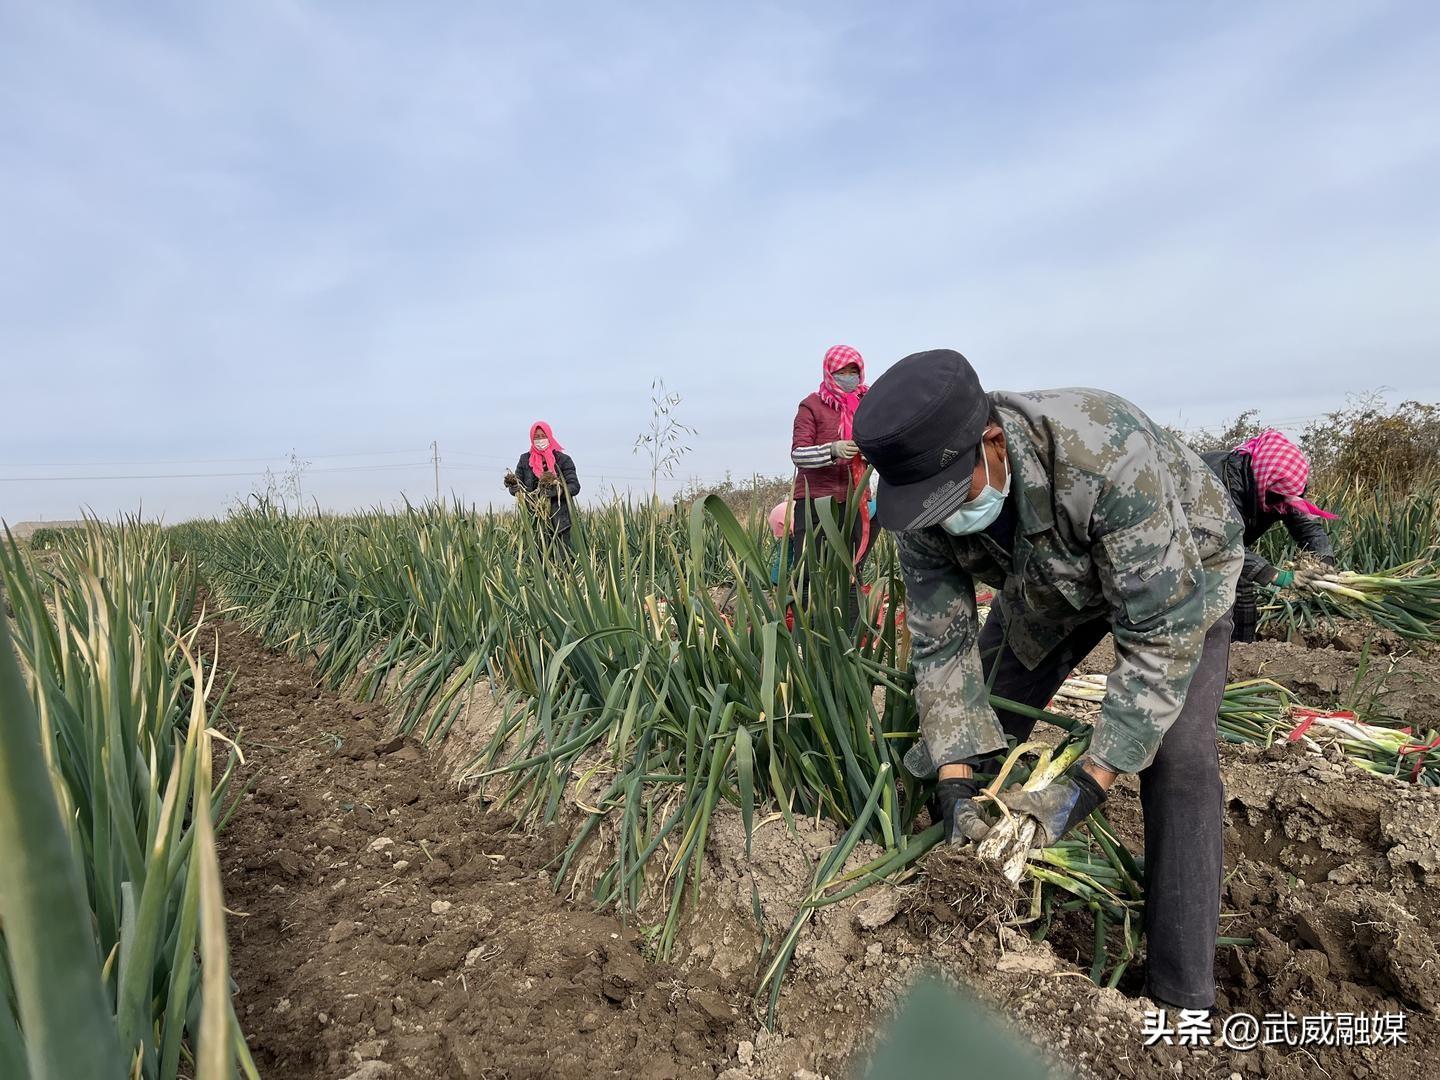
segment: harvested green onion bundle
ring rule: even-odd
[[[1253,743],[1268,746],[1290,731],[1292,710],[1296,703],[1295,695],[1282,685],[1270,679],[1257,678],[1227,684],[1223,695],[1218,718],[1218,733],[1223,740],[1235,743]]]
[[[1331,570],[1323,567],[1303,567],[1298,581],[1307,592],[1298,598],[1280,596],[1266,609],[1272,620],[1278,621],[1290,631],[1315,627],[1319,616],[1327,616],[1366,620],[1409,639],[1428,642],[1440,641],[1440,574],[1435,574],[1433,561],[1427,558],[1373,573]]]
[[[1098,704],[1103,701],[1106,692],[1107,676],[1100,674],[1076,674],[1067,677],[1061,687],[1054,696],[1056,701]]]
[[[1142,862],[1125,847],[1100,809],[1087,818],[1084,829],[1047,848],[1030,848],[1035,822],[1016,815],[1001,819],[994,844],[988,836],[975,851],[977,856],[999,864],[1001,874],[1014,884],[1027,879],[1033,888],[1028,913],[1016,919],[1017,925],[1033,925],[1032,940],[1044,940],[1056,913],[1090,910],[1095,919],[1095,947],[1090,975],[1097,985],[1115,986],[1137,952],[1143,925],[1144,900]],[[875,811],[873,792],[864,812],[819,865],[810,891],[762,977],[761,986],[769,991],[771,1020],[777,1005],[781,982],[805,924],[816,910],[847,900],[864,890],[909,871],[924,855],[943,842],[944,826],[939,822],[921,833],[899,838],[899,845],[846,872],[842,867],[863,834],[866,818]],[[1015,783],[1037,787],[1052,781],[1085,752],[1091,731],[1089,725],[1075,724],[1057,748],[1040,750],[1039,759],[1030,770],[1019,760],[1038,746],[1024,743],[1011,752],[991,789],[992,795],[1014,772]],[[1113,959],[1108,948],[1112,932],[1119,929],[1123,945]],[[1062,726],[1071,721],[1052,714],[1042,714]]]
[[[1376,775],[1402,779],[1428,787],[1440,786],[1440,734],[1430,730],[1417,738],[1409,728],[1389,728],[1361,722],[1348,713],[1327,713],[1304,710],[1296,713],[1303,718],[1290,735],[1291,739],[1302,739],[1311,746],[1337,745],[1349,760],[1359,767]]]
[[[1304,706],[1289,689],[1271,679],[1257,678],[1227,684],[1218,717],[1218,734],[1226,742],[1269,746],[1287,738],[1317,752],[1334,744],[1357,766],[1373,774],[1401,778],[1425,786],[1440,786],[1440,733],[1429,731],[1422,733],[1360,721],[1353,712],[1316,710]],[[1103,676],[1089,675],[1069,677],[1056,696],[1057,700],[1099,703],[1104,697]]]
[[[1415,735],[1410,729],[1384,726],[1360,721],[1353,712],[1316,710],[1302,706],[1290,691],[1270,679],[1254,679],[1227,685],[1222,705],[1219,726],[1221,737],[1228,741],[1268,746],[1285,738],[1317,751],[1336,745],[1352,763],[1373,774],[1400,778],[1426,786],[1440,786],[1440,735],[1433,731]]]
[[[1004,877],[1012,884],[1017,884],[1025,872],[1027,857],[1033,846],[1037,825],[1034,819],[1006,812],[977,847],[977,855],[982,859],[999,864]],[[1039,759],[1027,778],[1019,785],[1026,791],[1039,790],[1056,781],[1084,753],[1090,739],[1071,736],[1055,751],[1035,743],[1023,743],[1011,752],[992,785],[986,789],[985,797],[992,799],[1003,787],[1008,774],[1024,753],[1039,750]]]
[[[1143,927],[1144,900],[1142,864],[1120,841],[1101,811],[1095,811],[1086,822],[1089,837],[1077,835],[1031,854],[1027,870],[1034,883],[1029,921],[1037,924],[1031,938],[1042,941],[1048,932],[1055,912],[1090,910],[1095,918],[1095,942],[1090,977],[1097,985],[1116,986],[1138,949]],[[1105,978],[1111,930],[1120,929],[1122,948],[1109,975]]]
[[[978,858],[998,864],[1004,877],[1014,885],[1026,877],[1033,883],[1030,916],[1023,921],[1039,923],[1032,935],[1037,940],[1044,939],[1055,911],[1090,910],[1096,931],[1090,977],[1096,984],[1115,986],[1138,949],[1143,923],[1144,893],[1140,863],[1119,839],[1102,813],[1097,809],[1085,822],[1089,837],[1077,833],[1043,849],[1032,846],[1037,826],[1033,819],[1007,813],[976,848]],[[1083,755],[1089,744],[1090,728],[1076,726],[1055,750],[1041,749],[1034,767],[1019,786],[1034,791],[1056,781]],[[1022,755],[1039,747],[1029,742],[1013,749],[986,795],[992,799]],[[1106,980],[1105,969],[1110,966],[1108,944],[1112,927],[1122,931],[1123,949]]]
[[[1295,700],[1293,694],[1279,683],[1263,678],[1232,683],[1226,686],[1219,714],[1219,735],[1229,742],[1269,744],[1290,730],[1289,717]],[[1105,698],[1107,676],[1099,674],[1083,674],[1069,676],[1056,693],[1054,702],[1064,704],[1099,705]]]

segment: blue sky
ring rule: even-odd
[[[431,493],[428,443],[439,440],[444,488],[470,501],[504,500],[498,477],[522,450],[530,420],[549,419],[590,487],[645,483],[633,450],[656,374],[685,397],[677,413],[698,430],[680,476],[788,472],[789,424],[830,343],[858,346],[875,374],[908,352],[942,345],[962,349],[991,388],[1091,385],[1122,392],[1167,424],[1212,425],[1252,406],[1292,427],[1359,392],[1388,386],[1391,398],[1440,399],[1440,13],[1433,3],[835,3],[770,5],[175,2],[88,4],[0,0],[0,344],[5,406],[0,431],[0,515],[11,520],[143,509],[171,520],[219,511],[293,448],[310,461],[305,493],[339,510]]]

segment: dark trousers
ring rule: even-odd
[[[1147,994],[1173,1007],[1208,1010],[1215,1001],[1214,967],[1223,867],[1223,788],[1218,765],[1217,720],[1228,672],[1232,617],[1227,614],[1211,627],[1179,717],[1166,734],[1151,765],[1139,773],[1144,826],[1145,928],[1147,939]],[[1031,672],[1004,643],[1006,623],[996,604],[978,638],[983,667],[994,694],[1036,708],[1044,708],[1074,668],[1110,630],[1103,620],[1081,626]],[[1007,735],[1024,742],[1036,721],[999,708],[996,713]]]
[[[793,512],[793,552],[806,560],[805,572],[802,578],[801,595],[802,604],[808,603],[808,580],[818,554],[818,546],[829,542],[820,525],[818,509],[813,500],[796,500]],[[874,539],[876,526],[872,522],[870,540],[855,565],[855,580],[851,586],[847,609],[847,624],[853,629],[859,617],[859,595],[858,583]],[[848,554],[852,560],[861,543],[864,523],[858,513],[850,532]],[[844,518],[849,508],[845,502],[836,501],[832,504],[837,523],[844,529]],[[807,532],[812,534],[806,544]]]
[[[1257,587],[1253,580],[1242,579],[1237,583],[1236,598],[1232,614],[1233,622],[1232,641],[1247,643],[1256,641],[1259,617]]]

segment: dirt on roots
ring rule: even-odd
[[[1412,1080],[1435,1074],[1440,998],[1440,791],[1421,790],[1292,748],[1221,750],[1227,793],[1225,934],[1255,940],[1254,947],[1220,949],[1218,1021],[1231,1014],[1405,1013],[1406,1043],[1384,1047],[1142,1046],[1145,1000],[1133,996],[1141,965],[1114,991],[1088,982],[1092,935],[1088,918],[1061,923],[1039,944],[1011,917],[1024,898],[977,891],[960,855],[938,848],[907,884],[879,888],[819,912],[807,928],[781,994],[776,1031],[765,1030],[755,992],[759,956],[782,937],[807,890],[815,860],[837,837],[826,823],[760,822],[748,854],[737,814],[718,814],[707,856],[704,901],[694,907],[670,964],[654,961],[634,927],[553,891],[546,868],[569,837],[564,829],[524,830],[451,779],[458,760],[389,737],[386,711],[317,689],[309,672],[230,624],[221,627],[221,668],[235,677],[223,714],[241,733],[253,787],[220,840],[230,921],[238,1010],[264,1076],[307,1078],[721,1077],[725,1080],[813,1080],[857,1074],[876,1028],[920,972],[935,970],[971,988],[1074,1073],[1089,1077],[1311,1077]],[[1262,642],[1234,651],[1232,678],[1269,674],[1302,693],[1342,691],[1355,669],[1355,654]],[[1394,704],[1418,719],[1436,699],[1437,679],[1424,662],[1411,659]],[[1116,829],[1138,850],[1142,831],[1136,786],[1127,779],[1106,806]]]

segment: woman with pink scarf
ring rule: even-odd
[[[794,489],[793,537],[796,550],[803,550],[806,534],[813,532],[817,542],[823,534],[819,529],[815,500],[833,498],[836,517],[842,524],[854,509],[849,551],[858,575],[870,548],[871,534],[867,493],[859,491],[866,466],[853,439],[853,415],[868,388],[864,381],[864,361],[860,353],[852,347],[836,344],[825,353],[820,386],[799,404],[792,430],[792,461],[797,468]],[[852,592],[851,623],[858,617],[858,592]]]
[[[1304,452],[1279,431],[1268,429],[1232,449],[1201,455],[1226,487],[1244,527],[1245,561],[1237,587],[1232,641],[1254,641],[1258,620],[1257,585],[1284,589],[1295,583],[1295,572],[1279,570],[1252,549],[1255,542],[1276,523],[1281,521],[1299,546],[1330,566],[1335,563],[1331,542],[1321,522],[1337,517],[1304,499],[1308,484],[1309,462]]]
[[[581,489],[573,461],[556,439],[548,422],[538,421],[531,426],[529,451],[521,455],[514,470],[505,474],[504,483],[510,494],[540,491],[551,499],[549,521],[552,536],[560,543],[562,550],[570,549],[571,502]]]

